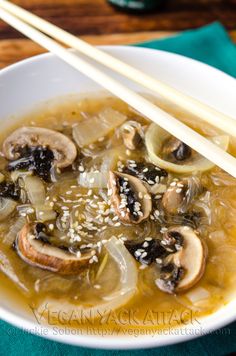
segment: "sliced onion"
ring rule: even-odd
[[[111,108],[106,108],[95,117],[92,117],[88,119],[83,120],[76,125],[73,129],[73,137],[78,146],[81,147],[87,146],[95,142],[100,138],[106,136],[110,132],[122,124],[127,118],[126,116],[119,112]]]
[[[208,299],[210,297],[210,293],[205,288],[201,287],[197,287],[186,294],[186,296],[193,304],[202,300]]]
[[[75,305],[64,300],[45,299],[43,303],[39,306],[38,311],[44,317],[45,310],[49,310],[53,313],[61,310],[69,315],[75,310],[79,313],[83,313],[86,318],[95,318],[104,315],[121,307],[128,302],[134,295],[137,289],[138,274],[136,265],[134,260],[125,247],[122,242],[113,237],[106,243],[106,248],[109,254],[118,265],[120,273],[120,283],[116,290],[112,292],[104,298],[104,302],[97,305],[88,307],[81,305]]]
[[[33,205],[43,205],[45,202],[46,196],[45,189],[44,185],[42,181],[39,177],[35,176],[26,176],[24,179],[24,184],[26,192],[27,192],[28,198]]]
[[[13,225],[11,226],[9,231],[5,236],[3,240],[3,243],[11,247],[15,240],[17,235],[22,228],[25,224],[25,218],[23,217],[19,217]]]
[[[145,142],[149,158],[153,163],[160,167],[169,171],[180,173],[190,173],[196,171],[205,171],[209,170],[214,167],[214,163],[213,163],[202,156],[198,154],[191,160],[190,160],[184,164],[176,164],[165,160],[161,158],[161,152],[163,144],[170,136],[170,134],[159,126],[153,123],[149,127],[146,133],[145,138]],[[227,151],[229,143],[229,136],[225,135],[218,135],[220,136],[209,137],[208,139],[217,145],[225,151]]]
[[[73,279],[68,279],[54,273],[46,272],[48,271],[43,271],[42,277],[38,278],[35,283],[34,286],[35,291],[40,294],[41,293],[47,293],[52,290],[55,294],[55,291],[60,294],[69,292],[69,291],[73,286]]]
[[[7,218],[10,214],[12,214],[15,209],[17,205],[18,204],[14,201],[10,199],[4,198],[0,198],[0,221],[2,221]]]
[[[55,219],[57,215],[55,211],[47,204],[45,202],[46,198],[46,194],[44,185],[42,181],[39,177],[35,176],[28,176],[24,177],[24,187],[27,193],[28,198],[33,206],[35,210],[37,220],[44,222],[48,221],[53,220]]]
[[[88,188],[107,188],[108,178],[108,172],[104,173],[100,172],[84,172],[80,174],[78,178],[78,184],[83,187]]]
[[[25,292],[28,292],[28,288],[26,286],[19,278],[17,274],[17,270],[14,268],[12,264],[8,258],[4,253],[0,251],[0,272],[4,273],[8,278],[12,281]]]

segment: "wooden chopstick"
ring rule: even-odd
[[[188,145],[193,149],[236,178],[236,159],[216,145],[190,128],[143,97],[112,78],[85,61],[72,52],[68,50],[58,43],[5,10],[0,7],[0,18],[32,40],[36,42],[56,55],[64,61],[118,97],[141,113],[143,115],[151,120]]]
[[[201,119],[207,122],[221,130],[235,137],[236,137],[236,121],[232,118],[197,100],[180,92],[164,83],[153,78],[139,70],[93,46],[52,24],[29,12],[20,7],[5,0],[0,0],[0,6],[14,15],[53,38],[77,50],[96,61],[110,68],[120,74],[164,97],[184,109],[197,116]]]

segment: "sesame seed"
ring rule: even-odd
[[[145,258],[147,256],[147,252],[146,251],[141,254],[141,258]]]
[[[95,254],[93,257],[93,261],[97,263],[98,262],[98,258]]]
[[[76,253],[77,258],[81,258],[81,253],[82,252],[78,251]]]
[[[142,270],[146,269],[148,266],[144,264],[143,264],[139,266],[139,269]]]
[[[97,289],[101,289],[101,285],[96,284],[95,286],[94,284],[94,288]]]
[[[160,230],[161,233],[164,233],[169,230],[165,227],[162,227]]]

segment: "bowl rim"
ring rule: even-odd
[[[50,340],[75,346],[89,347],[88,348],[121,350],[128,349],[143,349],[169,345],[191,340],[221,328],[236,320],[236,316],[232,312],[227,314],[223,311],[233,303],[233,301],[210,315],[202,318],[204,328],[204,332],[202,335],[201,333],[193,335],[185,334],[187,335],[162,335],[156,338],[156,337],[144,335],[138,337],[114,336],[105,337],[90,335],[62,335],[55,335],[52,327],[48,326],[38,325],[36,321],[32,322],[16,314],[12,311],[8,310],[0,305],[0,318],[14,326],[27,331],[32,334],[37,335]],[[104,50],[112,51],[112,53],[118,53],[123,51],[136,53],[140,52],[148,52],[157,54],[160,53],[174,60],[178,59],[189,63],[194,61],[195,65],[204,67],[212,72],[236,83],[234,78],[220,70],[198,61],[181,55],[159,50],[141,47],[123,46],[98,46]],[[21,68],[29,63],[33,63],[50,58],[57,58],[53,53],[44,53],[20,61],[0,70],[0,77],[10,72]],[[38,328],[48,331],[47,335],[41,335]],[[182,329],[182,327],[171,329],[173,330]]]

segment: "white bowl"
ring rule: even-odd
[[[3,122],[7,122],[8,117],[29,111],[36,105],[49,99],[70,94],[102,90],[99,86],[51,54],[45,54],[21,62],[1,71],[0,76],[0,117]],[[221,72],[208,66],[184,57],[161,51],[130,47],[104,47],[103,49],[130,64],[196,98],[236,118],[236,80]],[[62,334],[58,334],[53,328],[40,326],[32,314],[22,309],[17,308],[17,304],[8,297],[6,291],[2,291],[0,286],[1,299],[0,304],[0,318],[18,327],[26,329],[50,339],[69,344],[98,348],[123,349],[136,349],[167,345],[184,341],[207,333],[228,324],[236,319],[236,300],[233,300],[227,305],[212,315],[200,319],[200,324],[189,325],[166,333],[153,335],[125,336],[114,337],[89,335],[84,336],[67,334],[61,330]],[[138,85],[133,84],[117,75],[115,77],[134,90],[143,91]],[[109,74],[109,70],[104,70]]]

